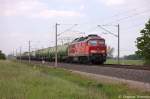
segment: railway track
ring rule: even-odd
[[[136,68],[135,70],[135,67],[131,69],[127,64],[125,67],[121,68],[120,69],[121,65],[120,66],[110,65],[94,65],[90,66],[92,65],[78,64],[74,64],[62,63],[58,63],[58,67],[72,70],[76,70],[78,71],[90,73],[94,74],[103,75],[107,76],[120,78],[123,79],[137,81],[146,83],[150,83],[150,69],[144,68],[142,68],[142,71],[140,68]],[[47,63],[50,65],[54,65],[54,63]]]
[[[62,63],[58,63],[58,67],[61,68],[63,68],[71,70],[79,71],[89,73],[100,75],[111,76],[109,77],[114,77],[127,80],[137,81],[145,83],[149,83],[150,85],[150,68],[147,66],[139,66],[123,65],[112,65],[108,64],[102,65],[95,65],[89,64],[91,65],[83,64],[78,64]],[[44,63],[48,66],[54,66],[55,63],[53,62],[46,62]],[[32,63],[37,64],[41,64],[41,62],[33,61],[32,62]]]
[[[87,64],[73,63],[63,63],[62,61],[62,64],[66,64],[79,65],[88,66],[92,66],[105,67],[119,68],[129,69],[142,70],[149,70],[150,72],[150,66],[143,65],[145,66],[139,65],[129,65],[115,64],[107,64],[99,65]],[[53,64],[54,66],[54,63]]]
[[[94,65],[78,64],[62,63],[58,63],[58,67],[60,68],[64,68],[66,69],[78,71],[90,73],[94,74],[103,75],[107,76],[114,77],[127,80],[139,81],[140,82],[149,83],[150,85],[150,69],[146,66],[147,67],[135,66],[131,67],[130,65],[107,65],[109,64],[101,65]],[[50,66],[54,66],[55,63],[53,62],[45,62],[46,65]],[[31,62],[38,64],[40,63],[41,65],[41,62],[33,61]]]
[[[123,68],[130,69],[143,70],[150,70],[150,66],[146,66],[136,65],[125,65],[119,64],[121,65],[117,64],[106,64],[102,65],[96,65],[99,66],[111,67],[116,68]]]

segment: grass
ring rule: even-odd
[[[20,63],[9,61],[0,61],[0,99],[118,99],[119,94],[120,95],[150,95],[150,93],[148,92],[141,92],[136,90],[132,90],[126,87],[126,85],[125,85],[103,84],[85,77],[75,74],[74,74],[69,71],[57,68],[49,68],[44,66],[27,64]]]
[[[120,64],[125,65],[143,65],[145,63],[141,60],[120,60]],[[106,64],[118,64],[118,61],[114,59],[107,59]]]

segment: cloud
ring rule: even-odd
[[[120,5],[125,3],[125,0],[99,0],[102,2],[106,4],[107,6]]]
[[[145,7],[149,8],[150,0],[97,0],[99,1],[107,6],[119,7],[117,6],[128,8],[136,8],[137,7],[139,9],[138,7]]]
[[[78,8],[81,10],[85,9],[85,5],[82,5]]]
[[[34,16],[36,17],[49,18],[54,17],[74,17],[74,16],[78,17],[83,16],[81,13],[73,11],[69,11],[59,10],[50,10],[44,9],[46,10],[43,10],[38,14]]]
[[[62,10],[57,10],[49,9],[47,4],[39,1],[37,0],[14,0],[14,2],[12,2],[10,0],[6,0],[7,2],[4,1],[2,2],[0,2],[0,16],[21,16],[32,17],[45,18],[60,17],[77,17],[84,16],[79,12],[74,11]],[[9,2],[7,1],[10,1],[11,2]]]
[[[28,1],[22,0],[18,1],[20,0],[14,0],[14,2],[9,1],[11,0],[5,0],[8,2],[4,2],[0,4],[0,10],[1,8],[0,13],[0,15],[3,16],[20,16],[27,15],[34,12],[35,11],[39,11],[43,9],[46,9],[45,4],[36,0],[30,0],[32,1],[26,0]]]

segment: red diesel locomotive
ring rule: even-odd
[[[105,39],[97,35],[89,35],[85,37],[77,38],[70,44],[69,43],[68,50],[68,56],[67,60],[70,62],[74,61],[82,63],[86,63],[89,62],[95,64],[103,64],[106,60],[107,52],[107,48],[105,43]]]

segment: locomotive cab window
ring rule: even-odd
[[[89,40],[88,43],[88,45],[95,46],[97,45],[97,40]]]
[[[105,41],[103,40],[89,40],[88,43],[88,45],[95,46],[100,45],[104,45],[105,43]]]

